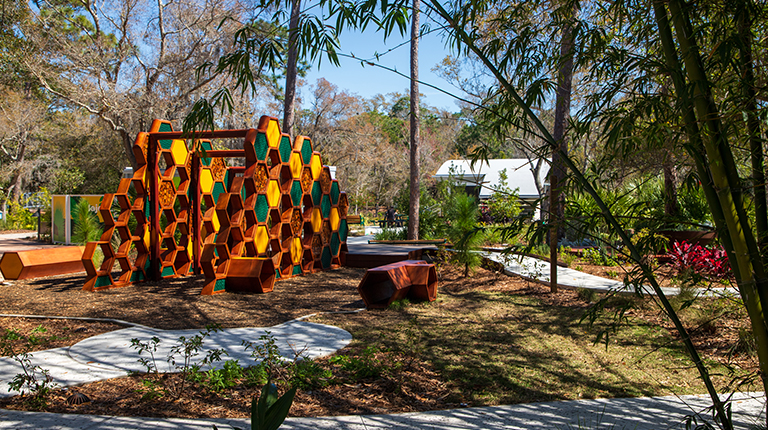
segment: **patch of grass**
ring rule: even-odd
[[[349,315],[327,315],[316,317],[315,321],[340,326],[353,334],[352,348],[372,347],[382,351],[396,351],[415,360],[432,363],[451,391],[448,401],[479,405],[505,404],[566,399],[694,394],[705,391],[683,349],[665,327],[632,319],[629,325],[610,332],[607,342],[595,343],[597,333],[607,328],[613,319],[609,309],[638,304],[639,298],[623,295],[609,299],[606,307],[609,311],[590,328],[578,323],[586,309],[580,306],[563,306],[548,301],[545,295],[471,289],[457,292],[440,291],[441,300],[428,306],[407,306],[394,313],[390,310]],[[726,368],[710,363],[717,388],[724,388],[733,376]]]

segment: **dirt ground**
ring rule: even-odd
[[[0,314],[15,314],[112,318],[163,329],[204,328],[207,324],[217,323],[223,327],[272,326],[302,316],[318,312],[355,310],[365,306],[356,290],[365,269],[343,268],[338,270],[281,280],[276,283],[274,291],[268,294],[222,294],[211,296],[200,296],[204,280],[202,276],[171,279],[96,292],[81,291],[85,279],[84,275],[62,276],[20,281],[8,281],[0,287]]]
[[[283,280],[276,283],[274,292],[267,294],[222,294],[214,296],[200,296],[203,278],[171,279],[93,293],[81,291],[84,276],[65,276],[26,281],[15,281],[0,287],[0,313],[38,315],[113,318],[163,329],[200,328],[215,322],[223,327],[270,326],[312,313],[356,310],[364,306],[356,288],[366,270],[343,268],[337,270]],[[452,396],[446,382],[429,362],[393,351],[376,351],[372,360],[397,366],[398,372],[386,372],[377,379],[331,385],[320,389],[299,391],[291,411],[291,416],[314,416],[408,412],[460,407],[463,401]],[[147,401],[146,396],[152,389],[141,374],[52,392],[47,411],[51,412],[180,417],[248,417],[250,412],[250,399],[257,394],[258,387],[243,387],[217,394],[201,388],[190,389],[179,400],[167,396]],[[455,294],[472,290],[499,291],[535,296],[548,305],[585,308],[590,304],[575,290],[563,290],[557,295],[550,294],[548,287],[480,268],[470,278],[462,278],[460,269],[444,265],[440,270],[440,294]],[[24,319],[0,318],[0,334],[10,327],[28,334],[41,324],[51,330],[37,335],[54,343],[41,343],[40,349],[74,344],[82,338],[119,328],[119,325]],[[709,358],[725,359],[729,349],[738,339],[740,314],[723,314],[717,321],[717,327],[696,330],[696,343]],[[655,307],[629,311],[636,317],[664,326],[670,325]],[[86,394],[93,401],[80,405],[68,405],[65,400],[74,391]],[[28,408],[22,397],[0,400],[0,407],[19,409]],[[318,361],[321,366],[344,378],[344,372],[326,358]],[[585,271],[597,274],[621,269],[584,266]],[[339,354],[363,356],[362,346],[341,350]],[[356,317],[376,319],[376,312],[364,312]],[[175,384],[180,383],[178,375],[163,375],[162,378],[176,378]]]

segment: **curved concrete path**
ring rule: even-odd
[[[710,418],[707,408],[709,400],[706,396],[663,397],[583,400],[523,404],[504,406],[468,408],[417,413],[306,418],[287,418],[281,430],[315,430],[319,429],[340,430],[460,430],[476,430],[583,429],[587,430],[608,429],[646,430],[685,429],[686,416],[699,413],[701,418]],[[220,429],[240,428],[249,429],[250,419],[174,419],[39,413],[0,410],[0,430],[50,429],[69,430],[91,430],[95,429],[114,430],[144,429],[211,430],[214,423]],[[736,429],[745,430],[764,421],[765,399],[762,393],[737,393],[732,404],[733,418]]]
[[[483,252],[483,257],[500,264],[504,267],[504,272],[510,275],[516,275],[536,282],[549,283],[550,277],[550,262],[531,257],[519,255],[505,255],[500,252]],[[569,288],[584,288],[607,292],[614,291],[629,293],[636,293],[636,288],[631,285],[626,285],[622,282],[589,274],[572,269],[558,266],[557,271],[557,284],[562,287]],[[702,289],[698,294],[703,296],[738,295],[738,291],[734,288]],[[668,296],[673,296],[679,294],[679,288],[662,287],[663,293]],[[643,294],[656,295],[650,286],[642,285]]]
[[[67,386],[126,376],[129,371],[147,371],[138,361],[140,357],[137,351],[131,345],[131,339],[136,338],[143,342],[149,342],[154,336],[160,339],[155,356],[160,373],[174,371],[166,360],[172,347],[179,344],[179,337],[184,335],[188,339],[198,334],[201,330],[160,330],[142,326],[136,326],[106,333],[88,338],[68,348],[60,348],[30,353],[31,364],[48,370],[54,382],[60,386]],[[240,328],[224,329],[210,334],[204,341],[203,347],[196,359],[201,360],[207,351],[217,348],[224,348],[229,354],[224,360],[238,359],[244,366],[253,360],[242,344],[243,341],[260,342],[260,337],[269,333],[274,338],[282,356],[287,360],[292,360],[298,355],[313,358],[329,355],[347,345],[353,339],[350,333],[337,327],[298,320],[267,328]],[[21,366],[10,357],[0,357],[0,398],[18,394],[9,392],[9,382],[22,371]],[[176,355],[177,361],[183,361],[182,357]],[[223,360],[216,365],[223,367]],[[149,358],[145,352],[141,357]]]

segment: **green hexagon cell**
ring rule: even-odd
[[[279,149],[281,161],[288,164],[292,150],[292,147],[290,139],[288,136],[282,136],[280,143]]]
[[[268,201],[266,195],[261,194],[257,196],[255,207],[255,210],[258,222],[266,222],[269,212],[269,206]]]
[[[312,197],[313,205],[319,205],[320,203],[321,198],[322,194],[322,189],[320,184],[319,181],[314,181],[311,192]]]
[[[331,204],[330,199],[328,195],[323,195],[322,198],[321,205],[321,209],[323,218],[328,218],[330,214],[331,206]]]
[[[265,161],[269,147],[267,138],[265,133],[259,132],[255,140],[254,147],[257,159],[260,161]]]
[[[327,269],[330,268],[331,264],[332,258],[331,252],[328,246],[325,246],[322,251],[321,258],[321,265],[323,269]]]
[[[333,181],[331,187],[330,194],[332,202],[333,205],[337,205],[339,200],[340,190],[339,185],[337,181]]]
[[[211,192],[214,201],[218,202],[219,196],[222,194],[227,192],[225,187],[223,183],[219,181],[215,182],[213,187],[212,194]]]
[[[339,235],[342,242],[346,242],[348,236],[349,228],[348,230],[348,225],[346,220],[342,220],[340,224],[339,231]]]
[[[158,140],[159,146],[163,149],[168,150],[172,147],[173,140],[169,139]],[[160,132],[172,132],[173,130],[171,124],[166,122],[162,122],[158,130]]]
[[[338,256],[339,251],[340,249],[341,241],[338,233],[334,233],[331,235],[330,246],[332,256]]]
[[[210,141],[201,141],[199,145],[200,149],[204,150],[203,151],[203,152],[212,150],[212,145]],[[212,158],[200,158],[200,161],[203,166],[210,166],[212,162]]]
[[[292,186],[290,192],[292,203],[294,207],[301,207],[301,199],[303,194],[302,191],[300,181],[293,181]]]
[[[302,146],[300,150],[302,158],[303,163],[305,164],[309,164],[311,160],[312,152],[312,147],[311,142],[309,138],[305,138],[302,143]]]

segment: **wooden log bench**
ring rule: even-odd
[[[358,286],[358,290],[367,308],[385,308],[395,301],[407,298],[422,301],[435,301],[437,293],[437,277],[434,265],[420,260],[405,260],[394,263],[369,269],[366,273]]]
[[[4,253],[0,262],[0,270],[5,279],[14,280],[30,279],[35,278],[81,272],[85,270],[81,260],[85,248],[81,246],[64,246],[58,247],[19,251],[13,251]]]

